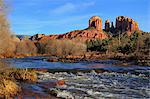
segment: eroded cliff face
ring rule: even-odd
[[[108,32],[110,31],[110,20],[107,19],[105,22],[105,31]]]
[[[70,32],[63,36],[63,38],[71,38],[69,39],[75,38],[79,38],[92,39],[104,39],[108,37],[106,33],[103,32],[96,29],[92,29],[90,30],[86,30],[74,31]]]
[[[106,32],[110,32],[115,35],[115,34],[122,33],[126,33],[130,36],[135,30],[139,30],[138,25],[139,24],[132,19],[128,17],[122,16],[118,16],[116,19],[115,27],[113,24],[114,23],[109,21],[111,20],[106,20],[105,23],[105,28],[103,32],[102,25],[102,19],[98,16],[94,16],[89,19],[89,25],[87,29],[80,30],[76,30],[69,32],[68,32],[64,34],[54,35],[50,35],[48,36],[42,35],[42,38],[40,35],[40,39],[38,38],[40,40],[57,39],[73,39],[80,38],[78,39],[83,40],[100,39],[105,39],[111,37],[111,35],[106,33]],[[111,23],[111,25],[109,24]]]
[[[132,32],[138,30],[139,30],[138,25],[138,23],[132,19],[128,17],[122,16],[118,16],[116,19],[116,31],[119,32],[117,31],[124,32],[129,32],[127,33]]]
[[[89,27],[93,27],[97,30],[102,30],[102,19],[98,16],[94,16],[90,18],[89,23]]]
[[[90,29],[92,30],[77,30],[69,32],[65,34],[57,35],[52,35],[46,36],[41,38],[40,41],[44,40],[53,39],[78,39],[86,41],[86,40],[97,39],[104,39],[108,38],[108,37],[107,33],[94,29]]]
[[[101,18],[97,16],[94,16],[90,18],[89,21],[89,27],[87,29],[81,30],[76,30],[69,32],[68,32],[64,34],[57,35],[53,35],[45,36],[40,39],[40,41],[51,39],[78,39],[86,41],[86,40],[97,39],[105,39],[109,37],[109,35],[102,30],[102,20]]]
[[[128,17],[124,16],[119,16],[117,17],[116,18],[116,22],[114,27],[113,22],[111,22],[111,27],[110,25],[110,21],[108,20],[105,21],[105,29],[103,29],[107,32],[110,32],[115,35],[119,33],[127,33],[128,36],[132,35],[130,34],[137,30],[139,31],[140,30],[138,26],[138,23],[132,19]]]

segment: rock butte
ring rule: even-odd
[[[89,27],[93,27],[97,29],[98,30],[102,30],[102,19],[98,16],[94,16],[90,18],[89,23]]]
[[[110,31],[110,20],[107,19],[105,22],[105,31],[108,32]]]
[[[139,30],[138,25],[139,24],[132,19],[128,17],[122,16],[118,16],[116,19],[116,23],[114,28],[113,22],[111,22],[111,27],[110,24],[110,20],[106,20],[105,23],[105,28],[103,31],[102,26],[102,19],[98,16],[94,16],[89,19],[89,24],[88,28],[81,30],[75,30],[70,32],[64,33],[66,34],[50,35],[46,36],[42,34],[38,34],[31,37],[32,39],[30,40],[37,40],[41,41],[51,39],[75,39],[77,38],[83,40],[87,41],[85,40],[98,39],[104,39],[109,38],[112,36],[107,33],[107,32],[111,32],[112,34],[116,34],[120,32],[123,33],[125,32],[130,36],[132,32],[137,31],[135,30]]]
[[[139,24],[132,19],[128,17],[122,16],[118,16],[116,19],[116,29],[117,31],[126,32],[129,34],[127,35],[131,35],[131,31],[132,32],[136,30],[139,30],[138,25]]]

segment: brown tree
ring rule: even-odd
[[[8,52],[8,54],[13,52],[15,49],[14,50],[15,46],[12,40],[11,39],[11,34],[8,21],[7,22],[6,13],[6,7],[3,0],[0,0],[0,54],[4,53],[7,54]]]

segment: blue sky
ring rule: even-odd
[[[7,0],[12,9],[8,17],[10,22],[11,30],[17,34],[33,35],[34,34],[39,33],[52,34],[65,33],[72,30],[81,29],[88,27],[88,21],[91,16],[96,15],[100,16],[102,18],[103,22],[103,26],[106,19],[110,19],[110,20],[115,22],[116,15],[117,16],[121,16],[119,15],[127,16],[132,18],[139,23],[139,25],[140,29],[146,31],[150,32],[150,0],[11,0]]]

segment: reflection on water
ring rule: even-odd
[[[5,62],[11,65],[12,66],[19,68],[40,68],[57,69],[91,69],[98,68],[106,70],[120,71],[123,70],[131,70],[140,69],[145,70],[150,69],[150,67],[146,66],[119,66],[113,65],[119,61],[115,60],[105,60],[93,61],[89,61],[74,63],[70,63],[54,62],[48,62],[45,60],[49,57],[25,57],[27,58],[14,59],[16,58],[12,59],[13,58],[9,59],[2,59],[1,61]]]

